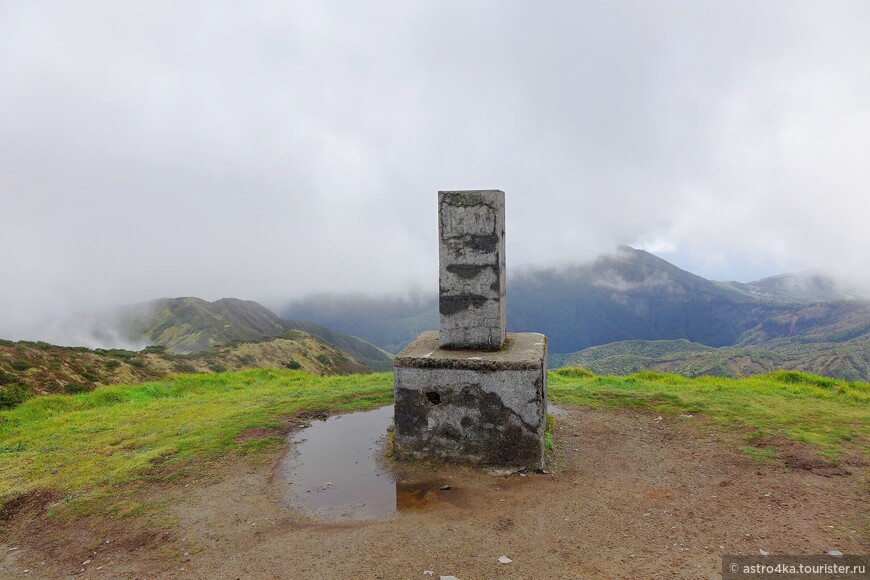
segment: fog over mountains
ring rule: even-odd
[[[648,349],[644,341],[673,341],[668,348],[656,347],[657,357],[641,354],[626,366],[607,361],[609,371],[639,370],[675,353],[694,352],[692,367],[675,363],[661,368],[695,374],[741,374],[781,368],[799,368],[851,379],[866,378],[870,362],[870,305],[862,291],[842,287],[829,278],[814,274],[776,276],[749,283],[716,282],[691,274],[647,252],[626,247],[611,255],[601,257],[590,264],[554,269],[527,269],[508,277],[508,330],[513,331],[535,331],[547,334],[553,364],[589,362],[575,353],[588,348],[626,341],[642,341],[631,346],[621,345],[619,352]],[[390,352],[396,352],[423,330],[438,328],[437,298],[417,296],[400,300],[344,296],[320,296],[292,302],[277,310],[282,316],[310,320],[366,340]],[[744,349],[737,352],[709,351],[723,346]],[[699,351],[709,352],[699,363]]]
[[[525,268],[508,275],[507,310],[509,331],[536,331],[548,335],[551,365],[580,364],[601,372],[625,372],[650,368],[693,374],[746,374],[781,368],[797,368],[848,379],[870,378],[870,302],[865,294],[817,274],[780,275],[748,283],[710,281],[679,268],[646,251],[625,247],[587,264],[558,268]],[[59,319],[28,337],[57,344],[108,348],[119,347],[139,349],[147,345],[160,345],[179,353],[201,352],[217,345],[275,336],[298,329],[348,353],[372,369],[390,369],[389,353],[397,353],[420,333],[438,327],[437,291],[417,292],[398,298],[389,296],[321,295],[271,305],[272,311],[255,302],[231,298],[211,302],[198,298],[166,298]]]
[[[754,344],[778,338],[798,340],[840,337],[851,332],[860,336],[865,325],[870,323],[864,294],[844,289],[830,279],[819,275],[783,275],[746,284],[711,281],[683,270],[647,252],[625,247],[613,254],[601,257],[589,264],[549,269],[526,269],[508,276],[508,326],[511,331],[537,331],[547,334],[551,353],[565,353],[612,342],[635,339],[683,339],[714,347],[743,343]],[[357,297],[350,295],[318,296],[292,302],[275,310],[283,316],[314,321],[365,339],[393,353],[424,329],[437,328],[437,299],[432,295],[402,299]]]

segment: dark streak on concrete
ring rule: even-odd
[[[441,295],[439,301],[439,312],[443,315],[451,315],[473,308],[479,308],[489,300],[486,296],[469,294],[467,295],[451,296]]]
[[[470,191],[457,191],[455,192],[438,192],[443,194],[442,201],[442,205],[449,205],[463,207],[485,206],[495,210],[496,208],[483,197],[480,192]]]
[[[446,269],[449,273],[454,274],[463,279],[474,279],[486,269],[492,269],[497,271],[497,267],[492,265],[477,265],[455,264],[451,264],[446,267]]]
[[[495,233],[485,235],[469,235],[466,243],[467,247],[474,249],[476,251],[483,253],[494,253],[497,251],[499,242],[499,236]]]

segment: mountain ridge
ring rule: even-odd
[[[635,340],[682,340],[712,348],[784,349],[814,357],[814,349],[793,350],[802,344],[824,344],[828,352],[849,341],[870,341],[870,302],[858,293],[841,289],[835,282],[815,274],[788,274],[746,283],[712,281],[688,272],[648,252],[621,246],[615,253],[589,263],[558,268],[523,268],[507,280],[507,325],[510,332],[531,331],[546,333],[553,360],[597,346]],[[438,328],[438,302],[434,291],[431,297],[412,296],[404,299],[351,296],[321,296],[292,301],[277,309],[281,316],[315,321],[342,332],[349,332],[394,353],[423,331]],[[846,358],[851,346],[842,349]],[[815,367],[803,369],[818,372]]]

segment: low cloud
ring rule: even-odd
[[[400,293],[413,286],[431,293],[437,285],[436,190],[497,187],[506,191],[508,266],[582,263],[625,243],[660,249],[662,256],[704,277],[742,280],[813,268],[857,284],[870,284],[870,230],[863,221],[870,211],[869,108],[870,37],[866,33],[870,7],[863,2],[821,3],[691,2],[569,2],[547,5],[525,2],[216,2],[87,3],[10,1],[0,4],[0,336],[21,337],[33,332],[34,321],[164,296],[239,297],[275,303],[313,293]]]

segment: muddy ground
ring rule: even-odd
[[[431,491],[427,500],[386,520],[333,524],[316,522],[286,507],[284,483],[274,475],[283,452],[254,463],[238,459],[215,466],[208,476],[151,492],[154,499],[165,499],[165,507],[141,518],[91,519],[70,524],[37,515],[56,499],[50,495],[30,498],[6,513],[4,537],[0,538],[0,577],[60,577],[347,578],[426,578],[451,575],[463,580],[488,578],[719,578],[721,554],[820,554],[833,550],[850,553],[870,553],[870,486],[866,462],[856,459],[832,466],[795,444],[767,441],[782,459],[762,465],[738,451],[739,435],[712,428],[701,418],[657,417],[643,412],[570,409],[557,426],[552,473],[500,476],[454,467],[426,467],[433,481],[448,483],[452,489]],[[513,562],[502,565],[498,557],[507,556]]]

